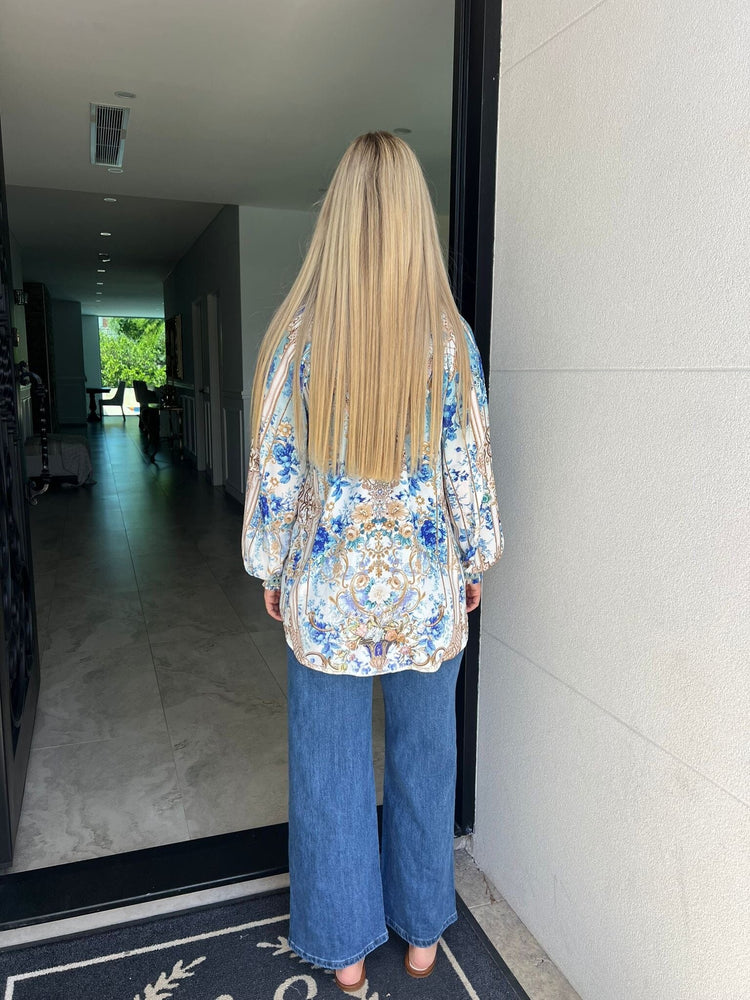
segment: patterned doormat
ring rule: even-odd
[[[94,933],[0,953],[0,999],[7,1000],[251,1000],[341,1000],[344,996],[333,981],[333,974],[300,959],[290,950],[287,939],[289,894],[283,891]],[[366,957],[367,982],[355,996],[361,1000],[530,1000],[459,897],[459,920],[448,928],[441,940],[436,968],[429,978],[415,981],[406,974],[403,964],[405,945],[392,930],[388,942]]]

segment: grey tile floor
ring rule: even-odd
[[[160,452],[156,467],[145,460],[135,419],[108,418],[88,431],[97,484],[92,488],[51,492],[31,512],[41,663],[41,690],[13,872],[286,821],[286,648],[282,631],[265,614],[259,582],[246,576],[239,554],[241,507],[190,469]],[[577,996],[520,920],[476,866],[461,842],[456,854],[456,887],[533,1000],[576,1000]],[[0,947],[117,922],[117,914],[110,912],[0,934]],[[373,710],[373,747],[379,802],[382,795],[383,701],[376,683]],[[257,891],[259,884],[249,883],[196,894],[195,904]],[[170,900],[120,910],[123,920],[170,910]],[[173,905],[183,908],[191,902],[182,896]]]
[[[160,452],[157,466],[145,459],[136,420],[111,417],[88,430],[96,483],[91,489],[51,490],[31,512],[41,663],[41,691],[13,872],[286,821],[286,646],[281,628],[265,614],[260,582],[246,576],[240,557],[241,506],[190,469]],[[378,792],[382,790],[383,726],[382,698],[377,685],[372,720]]]

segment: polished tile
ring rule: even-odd
[[[185,638],[171,642],[151,644],[155,667],[162,680],[162,700],[172,704],[179,695],[181,680],[191,685],[191,694],[196,688],[192,685],[200,685],[200,689],[211,694],[232,693],[239,688],[244,693],[259,693],[266,697],[278,697],[279,688],[264,660],[246,633],[214,635],[195,643]]]
[[[158,678],[184,800],[185,812],[192,838],[259,825],[257,819],[262,813],[264,824],[286,821],[287,797],[286,699],[260,655],[244,635],[222,636],[193,647],[186,643],[170,645],[158,644],[154,647]]]
[[[130,557],[99,565],[95,563],[76,563],[60,562],[55,575],[55,585],[57,592],[64,595],[68,591],[80,594],[86,593],[99,596],[107,595],[114,603],[124,594],[137,594],[138,584]]]
[[[89,533],[77,533],[70,537],[64,535],[60,545],[60,555],[62,559],[83,557],[92,558],[98,558],[103,556],[109,559],[122,558],[130,554],[127,532],[123,528],[118,530],[102,531],[93,531]]]
[[[98,591],[105,585],[109,588],[118,588],[121,581],[126,585],[126,589],[134,583],[133,562],[129,551],[114,555],[105,550],[72,553],[60,559],[55,568],[55,580],[57,585],[66,585],[72,582],[89,588],[93,591]]]
[[[48,640],[41,651],[49,653],[51,657],[66,658],[71,654],[108,656],[111,652],[147,642],[148,636],[143,618],[127,618],[108,617],[97,620],[76,620],[69,624],[62,624],[48,630],[49,634]]]
[[[75,584],[60,588],[53,600],[48,627],[52,630],[71,624],[77,629],[90,628],[103,619],[126,619],[143,625],[144,618],[138,589],[119,589],[111,591],[99,575],[95,578],[97,590],[93,592],[90,584],[86,586],[86,581],[77,580]],[[135,579],[132,575],[125,578],[129,582]]]
[[[244,632],[243,625],[221,588],[208,576],[196,583],[191,578],[184,582],[178,580],[168,587],[156,585],[141,586],[140,593],[145,619],[151,641],[155,643],[180,640],[188,637],[192,640],[220,634]]]
[[[196,577],[204,578],[209,572],[206,562],[192,545],[185,544],[167,551],[134,554],[132,560],[138,584],[145,587],[167,586]]]
[[[284,692],[287,692],[287,661],[288,649],[281,624],[267,617],[265,628],[250,632],[251,639]]]
[[[266,631],[274,621],[268,614],[265,607],[262,581],[249,577],[245,573],[245,577],[234,582],[229,581],[222,585],[222,589],[234,610],[247,630],[251,633]]]
[[[104,657],[100,653],[56,658],[47,653],[43,654],[41,668],[41,687],[32,745],[37,748],[118,738],[133,741],[168,734],[150,648],[147,643],[107,653]]]
[[[13,871],[75,861],[185,840],[188,833],[171,745],[165,735],[134,741],[123,738],[32,750],[14,860]]]
[[[236,559],[241,567],[240,546],[240,532],[241,522],[238,518],[236,525],[232,523],[223,526],[221,533],[214,531],[201,531],[194,533],[194,543],[205,558],[219,558]]]
[[[39,563],[38,610],[42,660],[42,686],[33,751],[37,765],[29,771],[29,788],[21,834],[29,843],[19,850],[29,865],[76,856],[78,840],[100,850],[104,842],[93,827],[98,793],[108,785],[104,775],[72,794],[72,814],[66,817],[64,842],[45,841],[32,821],[41,808],[34,786],[44,779],[45,755],[58,751],[68,760],[85,748],[167,741],[180,794],[183,828],[172,839],[201,836],[284,821],[287,815],[286,738],[286,644],[281,627],[266,615],[261,582],[246,575],[240,555],[241,506],[186,467],[154,467],[144,462],[134,424],[121,428],[115,423],[97,431],[95,463],[101,490],[56,492],[35,519]],[[384,756],[382,696],[376,683],[373,710],[374,767],[380,799]],[[148,841],[149,819],[141,830],[132,816],[130,843],[126,829],[118,832],[117,849],[131,849]],[[126,762],[141,766],[130,752],[112,777],[127,783]],[[59,807],[50,799],[50,823],[58,823]]]
[[[186,528],[179,526],[173,526],[147,524],[127,528],[127,541],[131,552],[135,555],[142,554],[167,553],[172,552],[183,545],[191,546],[193,542],[191,534]]]
[[[206,558],[206,562],[218,583],[225,589],[240,588],[249,592],[257,590],[262,592],[262,581],[247,574],[242,563],[240,546],[238,539],[234,552],[223,556],[210,556]]]

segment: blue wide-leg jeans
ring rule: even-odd
[[[455,689],[462,654],[430,673],[406,670],[380,676],[385,706],[385,757],[382,848],[379,852],[372,754],[372,677],[327,674],[304,666],[288,651],[290,946],[297,955],[323,968],[336,969],[353,964],[388,939],[388,926],[413,945],[426,947],[437,941],[445,928],[457,919],[454,884],[453,843],[456,766]]]

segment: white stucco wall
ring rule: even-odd
[[[750,950],[750,569],[750,339],[748,335],[750,204],[748,137],[750,16],[739,0],[712,7],[669,0],[653,5],[611,0],[592,5],[584,0],[504,0],[501,62],[495,304],[490,378],[494,447],[507,546],[502,562],[486,577],[480,679],[476,859],[585,1000],[739,1000],[746,996]]]

